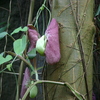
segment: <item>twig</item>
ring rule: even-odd
[[[39,80],[30,85],[26,92],[25,93],[22,99],[23,100],[27,99],[26,98],[33,86],[41,83],[46,83],[60,85],[65,86],[70,89],[70,90],[78,99],[79,100],[86,100],[84,96],[77,91],[67,82],[59,82],[55,81],[43,80]]]
[[[81,31],[81,30],[83,26],[84,20],[84,16],[82,16],[82,23],[79,28],[79,24],[77,20],[76,21],[75,13],[73,9],[73,5],[71,6],[72,8],[72,9],[75,21],[77,28],[78,33],[77,34],[78,43],[81,56],[83,68],[84,76],[85,83],[87,95],[88,100],[90,100],[88,86],[87,79],[86,66],[85,58],[84,53],[83,46],[82,45],[80,36],[79,31]],[[86,5],[84,12],[85,12],[89,1],[87,0]],[[72,4],[72,1],[70,0],[71,5]],[[77,3],[79,4],[79,2]],[[80,5],[78,5],[78,6],[79,6]],[[79,11],[78,12],[79,14]]]
[[[16,56],[23,61],[29,66],[32,66],[25,58],[19,55],[17,55],[13,52],[9,51],[7,51],[5,52],[11,55]]]
[[[3,7],[0,7],[0,8],[5,10],[9,12],[11,12],[9,10]]]
[[[18,55],[18,57],[22,60],[20,66],[19,73],[18,82],[17,89],[16,100],[19,100],[20,89],[21,87],[20,88],[21,84],[23,75],[24,66],[24,62],[29,66],[30,66],[33,71],[33,68],[31,64],[27,62],[24,58],[26,55],[27,47],[26,45],[25,54],[23,54],[23,57],[22,57]],[[34,8],[34,0],[31,0],[30,4],[29,15],[28,19],[28,23],[29,25],[32,21],[32,17]],[[26,34],[27,36],[27,31]],[[27,41],[28,43],[28,38]]]

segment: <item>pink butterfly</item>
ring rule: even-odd
[[[61,56],[60,53],[59,37],[59,26],[56,20],[56,19],[53,18],[50,23],[45,33],[45,34],[47,38],[47,42],[45,52],[46,58],[46,62],[49,64],[53,64],[59,62]]]
[[[30,42],[30,46],[28,52],[30,52],[34,47],[35,49],[36,43],[37,39],[38,41],[39,34],[32,25],[28,25],[28,29],[29,27],[28,32],[28,37]]]
[[[21,89],[21,95],[20,93],[21,98],[22,98],[26,91],[30,82],[30,72],[28,68],[28,66],[25,70],[24,76]]]

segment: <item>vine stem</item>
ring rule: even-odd
[[[35,77],[36,80],[39,80],[37,69],[37,63],[36,65],[37,61],[37,59],[36,56],[33,60],[34,67]]]
[[[31,85],[27,90],[24,95],[22,99],[20,100],[25,100],[31,89],[34,85],[42,83],[48,83],[60,85],[65,85],[65,83],[63,82],[59,82],[46,80],[38,80],[32,84]]]
[[[6,66],[5,68],[0,71],[0,73],[4,72],[7,68]]]
[[[80,35],[80,32],[83,26],[84,22],[84,15],[82,17],[82,21],[81,21],[82,23],[79,28],[79,18],[77,21],[74,10],[72,9],[74,9],[72,3],[72,1],[70,0],[70,2],[72,6],[71,6],[73,13],[75,22],[77,29],[77,36],[79,48],[80,52],[80,57],[81,55],[83,69],[84,75],[85,84],[86,88],[87,96],[88,100],[90,100],[89,92],[87,80],[86,66],[86,64],[85,57],[82,43]],[[86,5],[84,10],[84,14],[85,12],[87,8],[88,2],[90,1],[87,0]],[[79,0],[78,2],[78,8],[77,15],[80,15],[79,14]],[[78,17],[80,16],[76,16]]]
[[[71,92],[76,96],[78,100],[86,100],[84,96],[77,91],[73,89],[75,88],[71,87],[71,85],[67,82],[60,82],[47,80],[37,80],[37,81],[30,85],[26,92],[25,93],[22,99],[20,100],[25,100],[26,98],[33,86],[38,84],[45,83],[53,84],[65,86],[70,89]]]
[[[17,89],[16,100],[19,100],[19,96],[21,88],[21,84],[23,75],[24,67],[24,63],[25,63],[33,70],[34,70],[33,66],[25,59],[27,50],[27,46],[26,45],[25,52],[24,54],[23,52],[23,57],[18,55],[18,57],[22,60],[20,66],[19,73],[18,82]],[[27,24],[31,24],[32,23],[32,19],[34,7],[34,4],[35,0],[31,0],[30,4],[29,13],[28,20]],[[27,43],[28,41],[28,35],[27,37]],[[26,32],[26,36],[28,33],[29,32]]]
[[[5,7],[4,9],[8,11],[9,13],[7,23],[7,27],[6,31],[8,31],[10,18],[11,14],[11,10],[12,0],[10,0],[9,5],[9,10],[5,9]],[[5,57],[5,53],[7,45],[7,39],[8,41],[7,36],[6,34],[5,38],[5,42],[4,51],[4,55]],[[1,86],[0,87],[0,93],[3,93],[2,92],[2,81],[3,73],[1,74],[0,83]],[[0,68],[2,71],[2,69],[4,70],[3,71],[7,68],[5,68],[3,69],[4,65],[3,67],[3,64],[2,67]],[[1,7],[2,9],[3,9],[3,7]],[[1,72],[1,71],[0,70],[0,72]],[[1,94],[0,95],[1,97]]]
[[[45,8],[49,13],[49,17],[50,15],[47,27],[49,25],[51,18],[51,13],[49,9],[47,8],[49,7],[46,7],[45,3],[46,5],[46,0],[44,0],[43,4],[42,5],[37,12],[36,16],[36,20],[34,26],[35,28],[37,25],[37,31],[38,29],[38,19],[41,13],[44,9]]]
[[[23,57],[14,53],[15,52],[7,51],[5,52],[13,56],[16,56],[29,66],[32,70],[34,70],[31,64]]]
[[[32,19],[34,7],[35,0],[31,0],[29,13],[28,20],[28,24],[31,24],[32,23]]]

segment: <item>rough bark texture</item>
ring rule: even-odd
[[[53,0],[52,5],[52,17],[57,19],[58,23],[59,23],[60,33],[59,32],[60,38],[61,57],[60,63],[50,66],[47,67],[46,75],[46,79],[50,80],[61,81],[65,81],[71,84],[73,88],[83,95],[84,97],[85,95],[86,100],[92,100],[92,67],[93,61],[92,63],[93,57],[92,58],[93,48],[94,33],[93,14],[93,8],[94,0]],[[57,85],[49,84],[45,84],[46,99],[44,100],[77,100],[77,99],[67,87]]]

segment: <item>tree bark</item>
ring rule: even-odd
[[[95,28],[93,22],[93,14],[94,0],[53,0],[52,5],[52,18],[56,18],[59,24],[60,33],[59,31],[60,39],[61,57],[60,62],[54,65],[49,65],[47,68],[45,76],[45,79],[50,80],[61,81],[68,82],[72,87],[86,98],[86,100],[92,100],[92,82],[93,76],[92,78],[93,72],[92,74],[93,56],[93,48],[94,32]],[[78,100],[67,87],[51,84],[45,84],[45,100]]]

